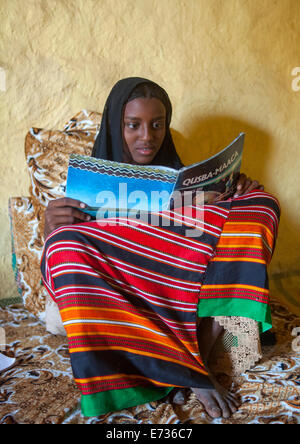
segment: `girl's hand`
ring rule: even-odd
[[[92,217],[79,210],[86,207],[86,204],[77,200],[69,198],[62,198],[54,200],[50,201],[47,208],[45,212],[45,224],[44,233],[45,239],[52,232],[56,229],[62,226],[70,225],[82,222],[88,222]]]
[[[245,174],[240,174],[239,178],[238,179],[236,192],[234,196],[234,197],[238,197],[247,193],[255,189],[264,190],[264,186],[260,184],[257,180],[252,181],[252,179],[247,177]]]

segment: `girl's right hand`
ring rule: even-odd
[[[44,234],[45,240],[49,235],[49,234],[59,227],[88,221],[92,218],[89,215],[79,210],[86,207],[86,204],[80,201],[74,199],[68,198],[60,198],[55,200],[50,201],[47,208],[45,212],[45,223]]]

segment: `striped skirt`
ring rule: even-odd
[[[59,228],[47,238],[41,262],[43,281],[50,295],[58,305],[67,336],[73,375],[82,395],[81,400],[83,416],[96,416],[162,398],[175,387],[212,387],[200,354],[197,335],[197,317],[242,316],[257,321],[262,332],[271,327],[268,287],[267,266],[271,259],[278,230],[279,208],[277,200],[268,193],[254,191],[239,198],[202,207],[192,206],[151,215],[151,221],[118,218],[93,221]]]

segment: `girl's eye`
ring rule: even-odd
[[[132,129],[130,130],[135,130],[139,128],[139,123],[137,122],[126,122],[125,124],[127,128]],[[164,127],[164,122],[153,122],[152,124],[152,128],[156,130],[157,129],[163,129]]]
[[[153,124],[153,128],[156,129],[160,129],[164,128],[164,123],[162,122],[154,122]]]
[[[136,129],[138,127],[138,123],[131,122],[127,122],[129,123],[126,123],[126,126],[131,129]]]

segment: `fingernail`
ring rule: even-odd
[[[80,203],[80,207],[83,208],[87,207],[86,206],[86,204],[82,203]]]
[[[239,194],[235,194],[234,197],[234,198],[238,198],[239,196]]]
[[[89,216],[88,214],[86,217],[86,220],[90,220],[91,218],[90,214]]]

